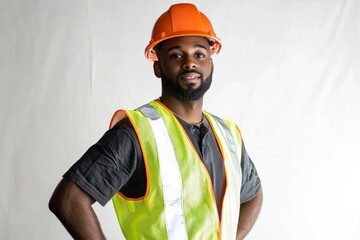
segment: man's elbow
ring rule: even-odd
[[[62,200],[61,196],[59,196],[59,193],[55,190],[48,203],[48,207],[50,211],[58,217],[60,217],[65,210],[66,207],[63,205],[67,204]]]
[[[70,182],[64,179],[60,181],[60,182],[54,191],[49,201],[48,206],[51,212],[55,214],[58,217],[60,217],[68,211],[70,207],[71,209],[71,203],[72,187],[73,183]]]
[[[48,206],[51,212],[52,212],[58,217],[68,213],[72,213],[79,209],[91,207],[91,205],[96,201],[92,197],[85,192],[73,182],[63,179],[58,185],[55,190],[49,201]]]

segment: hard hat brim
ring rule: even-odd
[[[183,32],[185,33],[178,32],[175,34],[170,35],[160,39],[156,41],[150,41],[149,45],[145,48],[145,57],[151,61],[158,61],[158,58],[155,50],[154,47],[160,43],[169,39],[179,37],[194,36],[198,36],[207,38],[213,43],[211,47],[211,54],[218,54],[222,46],[221,41],[218,37],[212,36],[211,34],[195,31],[191,32],[189,31]]]

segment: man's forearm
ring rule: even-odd
[[[240,210],[240,214],[238,223],[237,236],[237,240],[241,240],[245,239],[245,238],[252,228],[256,221],[261,209],[262,204],[263,196],[262,190],[260,190],[254,198],[249,201],[242,204],[241,203]]]

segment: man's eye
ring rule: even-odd
[[[205,56],[205,54],[199,53],[194,55],[196,56],[194,57],[199,58],[204,58]]]
[[[183,55],[177,54],[172,54],[168,57],[171,59],[180,59],[182,56]]]

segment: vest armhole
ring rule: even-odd
[[[145,194],[142,196],[137,198],[133,198],[127,197],[123,194],[121,192],[117,192],[119,193],[118,195],[125,199],[129,201],[138,201],[146,199],[149,195],[150,192],[149,165],[148,161],[147,156],[144,150],[145,149],[143,140],[134,120],[129,111],[123,110],[118,110],[115,114],[119,112],[120,112],[120,117],[123,117],[118,120],[119,121],[125,117],[129,119],[137,137],[140,147],[144,164],[146,177],[146,187]]]

